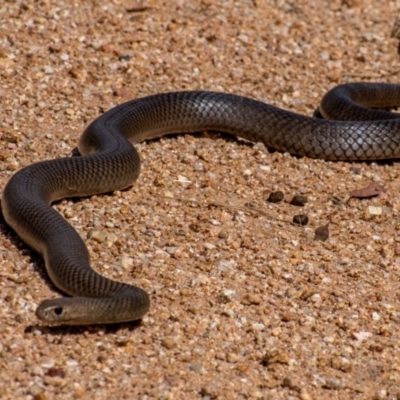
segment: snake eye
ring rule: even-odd
[[[61,307],[58,307],[54,308],[54,313],[57,315],[61,315],[63,311],[63,308]]]

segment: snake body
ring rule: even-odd
[[[367,160],[400,157],[400,117],[396,114],[380,110],[370,110],[365,107],[392,107],[400,104],[400,85],[355,83],[339,86],[324,97],[319,112],[326,118],[338,118],[343,121],[333,121],[308,117],[278,108],[249,98],[223,93],[194,91],[164,93],[138,99],[120,105],[103,114],[89,125],[80,138],[78,149],[81,156],[43,161],[24,168],[13,175],[4,189],[2,197],[2,209],[5,220],[25,242],[43,256],[48,274],[55,285],[64,292],[72,296],[43,301],[36,310],[37,318],[48,323],[73,325],[122,322],[139,319],[148,311],[150,303],[148,294],[140,288],[104,278],[91,268],[88,250],[78,234],[49,204],[64,197],[78,197],[119,190],[131,186],[140,174],[140,159],[132,144],[168,134],[212,130],[233,134],[254,142],[263,142],[266,146],[298,155],[329,160]]]

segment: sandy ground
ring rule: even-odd
[[[137,145],[143,161],[141,177],[131,190],[74,201],[64,200],[55,206],[86,240],[95,269],[108,277],[139,285],[151,293],[152,311],[139,323],[89,327],[47,327],[36,320],[34,310],[42,299],[59,296],[44,272],[43,261],[1,222],[0,399],[365,399],[400,399],[400,264],[399,181],[400,167],[397,162],[371,163],[323,162],[282,154],[223,135],[206,133],[195,136],[183,135]],[[336,84],[353,80],[397,82],[400,69],[396,40],[389,36],[399,8],[395,0],[302,0],[294,2],[283,0],[145,0],[67,0],[8,1],[0,4],[0,132],[2,137],[0,179],[2,188],[14,171],[42,159],[69,156],[86,124],[107,109],[128,99],[171,90],[196,89],[224,91],[253,97],[299,113],[311,114],[325,92]],[[367,186],[374,180],[387,189],[381,196],[362,200],[349,198],[349,191]],[[329,223],[329,240],[313,241],[315,228]],[[286,200],[275,205],[265,201],[270,192],[283,190]],[[295,214],[307,214],[310,223],[302,228],[291,223]],[[295,194],[305,195],[309,201],[301,208],[288,204]]]

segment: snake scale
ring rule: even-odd
[[[22,169],[11,177],[2,194],[2,211],[7,224],[12,227],[21,239],[43,256],[48,274],[55,285],[71,297],[44,300],[36,310],[37,318],[48,323],[74,325],[123,322],[139,319],[149,310],[150,300],[146,292],[140,288],[104,278],[91,268],[88,250],[78,234],[49,204],[64,197],[78,197],[124,189],[132,185],[140,173],[140,159],[132,144],[172,133],[192,132],[214,130],[236,135],[254,142],[263,142],[266,146],[297,155],[328,160],[374,160],[400,157],[400,118],[398,114],[368,107],[386,108],[400,105],[400,85],[373,83],[353,83],[337,86],[324,97],[318,113],[326,119],[308,117],[278,108],[259,101],[231,94],[196,91],[163,93],[130,101],[110,110],[92,122],[83,133],[78,144],[79,157],[70,157],[39,162]]]

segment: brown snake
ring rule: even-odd
[[[2,209],[5,220],[28,245],[43,255],[48,274],[57,287],[73,297],[67,297],[43,301],[36,310],[37,317],[47,323],[72,325],[123,322],[139,319],[148,311],[150,303],[147,293],[140,288],[107,279],[92,270],[87,249],[79,234],[48,204],[66,197],[79,197],[128,188],[139,177],[140,159],[132,144],[167,134],[208,130],[215,130],[236,135],[254,142],[263,142],[266,146],[298,155],[329,160],[373,160],[400,157],[400,118],[397,114],[379,110],[372,110],[365,107],[390,107],[400,105],[400,85],[357,83],[339,86],[327,95],[321,103],[320,112],[325,118],[332,117],[343,121],[332,121],[303,116],[254,100],[229,94],[208,92],[178,92],[159,94],[131,101],[113,108],[92,122],[81,136],[78,147],[81,156],[39,162],[20,170],[7,183],[2,195]]]

